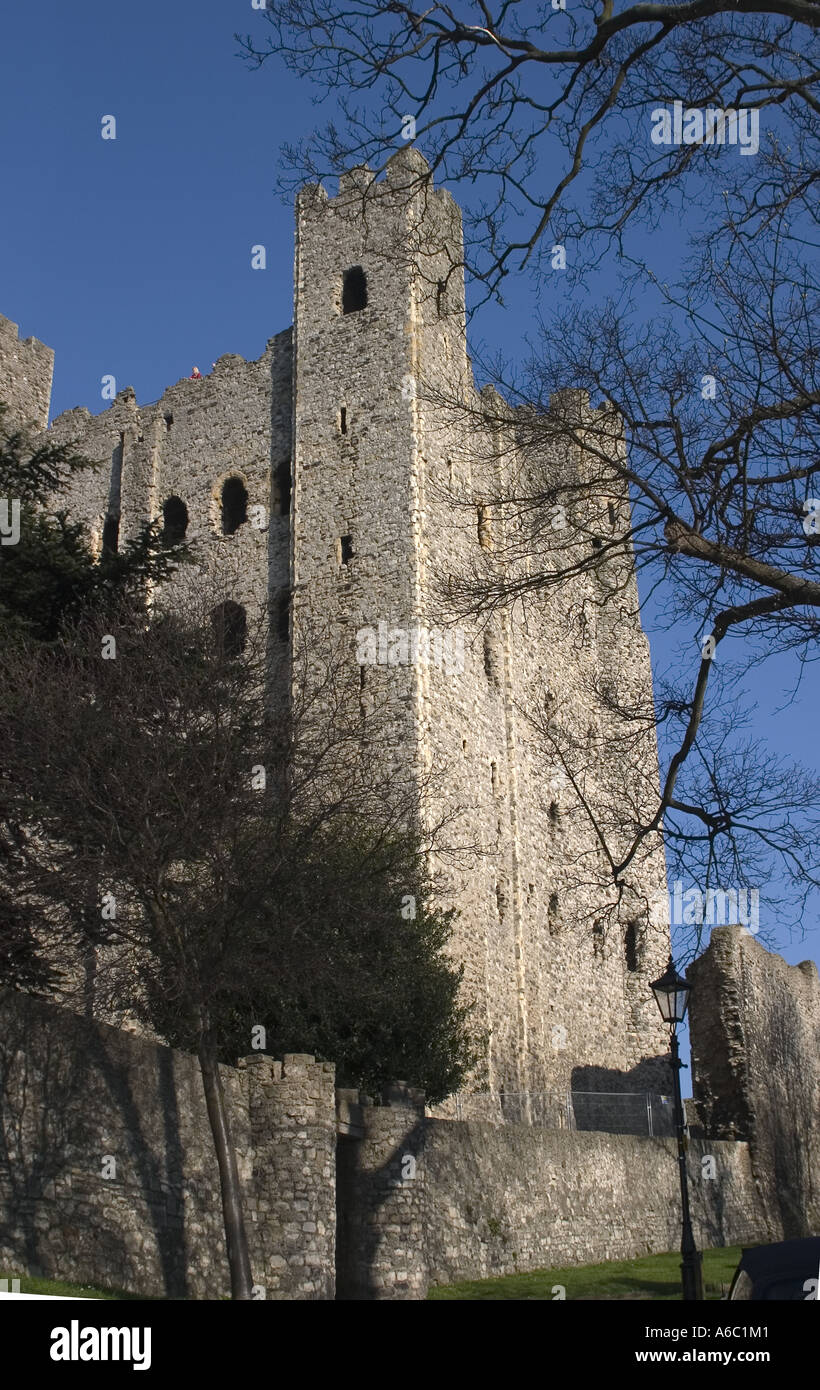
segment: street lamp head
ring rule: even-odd
[[[665,1022],[673,1026],[683,1021],[686,1013],[691,987],[675,968],[670,954],[667,970],[661,977],[650,985],[652,989],[662,1017]]]

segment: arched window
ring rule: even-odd
[[[222,532],[227,535],[235,533],[241,525],[247,521],[248,494],[242,479],[234,476],[227,479],[223,485],[221,496],[221,512]]]
[[[189,519],[187,505],[178,497],[174,495],[166,500],[163,505],[163,529],[162,538],[165,545],[172,545],[182,541],[186,533]]]
[[[247,635],[247,614],[243,606],[231,600],[227,600],[215,608],[211,614],[215,640],[219,653],[230,659],[240,655],[245,648]]]
[[[342,296],[342,310],[343,314],[359,311],[365,308],[368,302],[367,282],[364,270],[361,266],[355,266],[348,269],[344,274]]]

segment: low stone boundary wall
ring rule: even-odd
[[[5,1271],[115,1287],[151,1295],[212,1300],[230,1296],[218,1175],[197,1059],[18,993],[0,992],[0,1265]],[[267,1298],[332,1298],[334,1294],[335,1204],[334,1066],[294,1054],[280,1062],[255,1054],[237,1069],[222,1067],[221,1073],[243,1188],[254,1281]]]
[[[345,1137],[339,1164],[339,1298],[422,1298],[428,1285],[547,1268],[615,1260],[675,1249],[680,1245],[680,1202],[676,1144],[672,1140],[427,1118],[412,1092],[395,1091],[390,1107],[360,1107],[359,1138]],[[769,1238],[745,1143],[701,1141],[690,1145],[688,1158],[694,1227],[700,1246],[763,1242]]]

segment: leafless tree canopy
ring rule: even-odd
[[[240,38],[242,53],[259,65],[274,55],[334,98],[341,114],[306,142],[285,148],[285,166],[296,179],[318,178],[365,161],[378,170],[407,137],[407,116],[415,120],[415,137],[439,180],[454,185],[468,206],[468,267],[490,293],[498,293],[505,275],[526,265],[542,269],[554,242],[570,242],[576,267],[588,264],[609,246],[621,247],[624,229],[639,215],[653,225],[661,213],[697,197],[704,217],[703,234],[720,229],[727,209],[749,235],[789,209],[817,204],[818,7],[807,0],[693,0],[689,3],[616,5],[610,0],[580,0],[558,10],[549,3],[473,0],[416,8],[396,0],[270,0],[265,17],[274,31]],[[732,158],[717,143],[658,145],[650,140],[650,111],[677,98],[687,107],[756,111],[760,126],[760,156]]]

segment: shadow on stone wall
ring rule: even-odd
[[[60,1275],[54,1249],[42,1249],[43,1237],[48,1235],[48,1203],[67,1176],[71,1154],[83,1145],[84,1126],[80,1108],[87,1091],[87,1066],[73,1051],[64,1048],[63,1041],[33,1009],[20,1010],[20,995],[9,996],[0,992],[0,1189],[5,1217],[0,1224],[0,1249],[4,1263],[11,1261],[22,1273]],[[43,1103],[44,1094],[49,1096],[48,1104]]]
[[[157,1065],[156,1086],[162,1116],[164,1148],[160,1157],[154,1153],[140,1118],[140,1104],[134,1093],[126,1066],[120,1065],[109,1053],[101,1036],[91,1025],[88,1029],[89,1058],[98,1075],[105,1084],[112,1103],[121,1116],[131,1159],[138,1181],[148,1220],[146,1224],[153,1229],[166,1296],[173,1298],[186,1298],[189,1292],[187,1274],[188,1263],[182,1215],[170,1225],[168,1219],[168,1199],[181,1207],[184,1174],[178,1110],[171,1050],[160,1048],[156,1050]]]
[[[660,1097],[672,1098],[672,1074],[668,1056],[646,1059],[628,1071],[597,1066],[577,1066],[571,1073],[572,1101],[574,1126],[577,1130],[642,1135],[668,1136],[674,1133],[674,1114],[671,1099],[665,1105]],[[647,1107],[647,1096],[651,1097],[651,1114]]]
[[[154,1154],[140,1118],[140,1106],[125,1065],[108,1048],[101,1032],[85,1019],[7,990],[0,994],[0,1189],[4,1218],[0,1227],[0,1249],[4,1262],[19,1261],[22,1272],[59,1278],[68,1276],[62,1259],[69,1255],[72,1272],[85,1268],[122,1287],[139,1276],[128,1239],[153,1234],[166,1296],[183,1298],[187,1293],[187,1255],[181,1215],[169,1224],[166,1194],[183,1189],[183,1163],[172,1056],[168,1049],[157,1049],[158,1075],[144,1078],[149,1087],[154,1081],[163,1119],[164,1151]],[[127,1155],[117,1151],[118,1177],[102,1178],[103,1155],[125,1141]],[[107,1201],[119,1209],[120,1223],[98,1218]],[[135,1197],[144,1206],[145,1232],[137,1231]],[[137,1180],[126,1185],[122,1171],[126,1157]]]
[[[418,1178],[415,1190],[401,1181],[402,1162],[409,1153],[420,1163],[423,1155],[426,1127],[423,1112],[385,1106],[365,1108],[366,1131],[361,1136],[337,1135],[336,1181],[337,1185],[336,1299],[343,1301],[425,1296],[427,1280],[422,1235],[422,1180]],[[404,1252],[397,1264],[405,1263],[406,1282],[393,1282],[397,1272],[396,1247]],[[384,1124],[389,1125],[390,1133],[378,1132]]]
[[[789,1066],[778,1066],[767,1099],[761,1103],[762,1112],[755,1127],[753,1150],[757,1148],[771,1175],[766,1196],[777,1210],[782,1226],[784,1240],[814,1235],[808,1213],[819,1208],[817,1181],[810,1158],[811,1136],[816,1131],[820,1117],[813,1113],[811,1095],[799,1070]],[[782,996],[772,1000],[769,1015],[770,1039],[774,1057],[787,1059],[794,1039],[803,1037],[803,1026],[796,1000]]]

